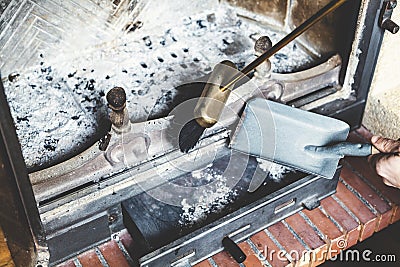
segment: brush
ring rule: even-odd
[[[258,57],[240,71],[228,76],[227,83],[222,75],[227,74],[236,68],[234,64],[229,61],[225,61],[218,63],[211,74],[209,79],[203,90],[201,97],[200,97],[194,110],[194,118],[185,124],[179,133],[178,142],[180,150],[185,153],[194,148],[206,129],[211,127],[217,123],[220,116],[231,91],[236,83],[238,82],[267,59],[273,55],[285,46],[307,30],[313,25],[345,3],[348,0],[333,0],[304,22],[287,35],[267,51]]]
[[[232,77],[237,71],[236,65],[232,61],[225,60],[216,65],[210,75],[199,99],[197,102],[193,113],[194,117],[185,124],[179,133],[179,147],[182,152],[187,152],[194,147],[202,135],[205,129],[211,127],[216,124],[221,114],[227,100],[232,90],[221,91],[219,86],[225,82],[227,77]],[[232,83],[229,88],[235,87]]]

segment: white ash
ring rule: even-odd
[[[6,94],[16,126],[24,157],[28,167],[38,167],[56,162],[75,153],[83,144],[94,143],[93,136],[98,132],[107,116],[105,94],[114,86],[125,87],[127,94],[127,105],[133,122],[146,120],[150,113],[159,114],[167,108],[176,93],[173,87],[197,78],[211,71],[213,66],[220,61],[230,59],[241,67],[254,57],[252,36],[263,34],[269,35],[274,44],[284,35],[241,20],[231,9],[223,7],[215,11],[177,19],[171,27],[163,28],[158,25],[157,31],[150,31],[144,27],[121,37],[113,42],[96,47],[76,58],[64,58],[63,52],[56,58],[48,58],[44,55],[40,55],[41,65],[23,72],[16,82],[5,82]],[[291,43],[271,59],[276,72],[290,72],[310,62],[311,57]]]
[[[204,170],[209,170],[212,166],[214,164],[210,163],[205,168],[197,170],[191,172],[191,176],[194,178],[199,179],[205,180],[204,179],[208,182],[210,182],[213,178],[213,174],[207,171],[207,172]]]
[[[17,132],[27,166],[40,165],[52,160],[52,157],[57,157],[57,155],[73,152],[89,141],[90,135],[96,131],[95,110],[101,100],[100,92],[96,92],[87,96],[98,101],[85,100],[86,96],[80,98],[71,91],[65,81],[53,79],[53,72],[51,67],[42,65],[39,70],[34,70],[31,75],[12,83],[6,83],[6,93],[9,104],[15,123]],[[101,102],[101,106],[105,105]]]
[[[192,225],[204,221],[210,213],[215,214],[222,210],[227,205],[233,202],[236,196],[238,195],[236,190],[233,190],[227,186],[226,179],[221,172],[208,166],[208,167],[199,171],[192,172],[192,178],[199,179],[214,183],[212,187],[207,187],[207,189],[200,187],[201,194],[199,196],[195,196],[191,199],[184,198],[181,203],[182,207],[182,211],[179,222],[182,225]]]
[[[278,183],[282,181],[286,174],[293,171],[293,169],[270,161],[257,158],[258,166],[264,171],[268,173],[268,178]],[[263,184],[265,185],[267,182]]]

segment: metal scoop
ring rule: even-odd
[[[335,173],[339,160],[345,156],[367,156],[371,154],[372,148],[372,144],[357,144],[345,142],[349,133],[350,126],[343,121],[302,110],[261,98],[257,98],[249,101],[246,107],[231,141],[231,148],[254,156],[272,161],[282,165],[294,168],[301,171],[331,179]]]

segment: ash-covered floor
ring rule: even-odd
[[[46,54],[39,54],[40,64],[33,68],[26,70],[17,77],[5,82],[6,94],[16,126],[24,157],[28,168],[40,169],[70,157],[89,145],[95,143],[97,138],[107,129],[107,109],[104,95],[114,86],[120,86],[126,89],[128,101],[127,105],[133,122],[146,120],[151,110],[153,114],[161,113],[170,103],[176,92],[174,87],[198,78],[211,71],[214,65],[220,61],[228,59],[234,62],[241,68],[254,58],[253,47],[256,38],[261,35],[268,35],[274,44],[283,37],[283,33],[266,30],[264,26],[258,25],[239,16],[227,6],[222,6],[216,10],[193,16],[178,17],[171,25],[144,22],[142,26],[131,31],[111,43],[105,43],[83,53],[79,57],[69,58],[61,53],[59,58],[48,58]],[[291,72],[310,63],[312,58],[295,43],[291,43],[272,58],[274,72]]]

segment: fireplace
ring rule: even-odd
[[[5,2],[0,26],[2,89],[1,101],[2,165],[1,211],[2,223],[16,263],[24,266],[55,265],[107,239],[126,227],[136,243],[135,263],[142,266],[173,266],[183,263],[193,264],[225,248],[222,242],[225,236],[236,242],[304,207],[311,209],[317,207],[319,200],[335,192],[340,167],[330,180],[233,152],[229,147],[230,130],[218,125],[206,133],[196,148],[187,154],[182,153],[168,137],[168,129],[176,102],[182,92],[187,97],[221,60],[231,59],[240,69],[255,58],[254,44],[261,36],[268,36],[274,44],[330,1],[275,0],[271,1],[206,0],[194,3],[151,1],[50,1]],[[271,58],[272,71],[254,73],[247,84],[258,87],[264,97],[295,107],[344,120],[354,129],[360,126],[367,96],[384,31],[398,32],[398,26],[389,19],[397,1],[355,1],[349,1],[310,29]],[[131,122],[129,131],[121,130],[107,108],[106,93],[115,86],[125,88],[127,113]],[[253,193],[246,191],[254,175],[265,175],[263,185]],[[242,98],[249,99],[256,96],[247,93],[242,84]],[[227,105],[236,108],[234,99]]]

